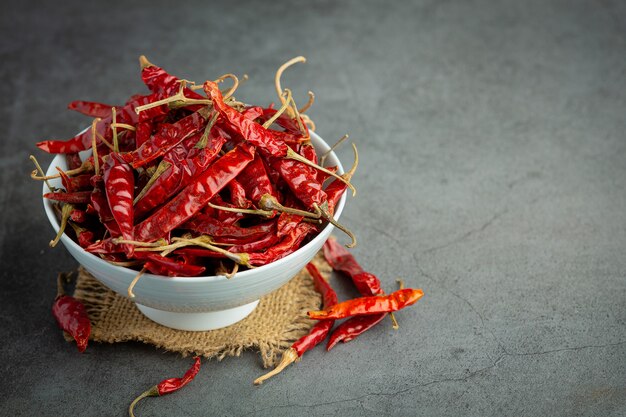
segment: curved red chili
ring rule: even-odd
[[[166,379],[144,392],[131,403],[129,407],[129,416],[134,417],[134,406],[142,399],[151,396],[163,396],[179,390],[193,380],[199,372],[201,364],[200,357],[194,357],[194,363],[190,369],[186,372],[182,378],[172,378]]]

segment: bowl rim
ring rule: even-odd
[[[334,228],[329,222],[312,240],[292,253],[280,259],[265,265],[237,273],[235,277],[230,279],[222,275],[187,277],[173,277],[144,273],[141,280],[166,280],[173,283],[184,282],[190,282],[197,283],[208,282],[231,281],[236,278],[243,279],[279,266],[296,257],[310,246],[314,246],[322,239],[326,240]],[[75,250],[80,252],[93,259],[96,264],[117,270],[121,273],[136,275],[138,271],[133,269],[112,264],[93,254],[86,251],[65,233],[62,233],[61,240],[65,246],[70,246]],[[344,167],[336,154],[326,142],[317,134],[311,131],[310,135],[314,146],[321,148],[324,153],[330,150],[328,158],[332,161],[336,162],[338,174],[344,174]],[[42,197],[44,209],[55,233],[58,233],[60,226],[52,207],[51,201]],[[333,218],[338,220],[345,206],[347,192],[344,192],[337,205]],[[56,174],[56,161],[64,156],[58,153],[50,163],[46,171],[46,175]],[[50,191],[44,181],[42,189],[44,194]]]

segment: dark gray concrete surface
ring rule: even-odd
[[[1,341],[0,415],[124,416],[130,399],[163,377],[179,375],[189,361],[143,344],[93,345],[82,356],[64,342],[50,314],[56,273],[76,266],[62,246],[52,251],[47,246],[52,233],[41,206],[39,185],[28,179],[30,152],[46,163],[51,159],[35,148],[36,141],[51,137],[68,137],[87,124],[83,117],[65,110],[66,103],[77,98],[117,103],[141,88],[136,57],[142,54],[175,73],[198,81],[228,72],[252,76],[237,97],[262,104],[274,99],[272,81],[275,68],[291,56],[306,55],[310,61],[288,72],[284,80],[302,103],[309,88],[319,97],[310,113],[321,135],[331,141],[348,132],[359,146],[362,164],[354,181],[360,194],[349,201],[342,220],[357,233],[360,243],[354,252],[367,268],[381,276],[387,289],[394,289],[397,276],[426,291],[422,302],[397,315],[402,329],[394,332],[387,322],[360,338],[327,354],[322,348],[307,354],[303,361],[260,388],[250,382],[263,372],[257,354],[206,363],[196,381],[176,395],[146,401],[137,408],[140,416],[294,416],[625,416],[626,408],[626,8],[621,1],[538,1],[527,2],[451,1],[409,2],[178,2],[174,4],[107,2],[2,2],[0,17],[0,175]],[[343,297],[354,293],[347,285],[337,284]],[[350,161],[348,146],[339,155]]]

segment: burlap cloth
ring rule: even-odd
[[[282,352],[308,331],[315,321],[307,318],[306,311],[319,309],[321,304],[321,296],[315,291],[311,277],[305,269],[281,288],[261,299],[257,308],[245,319],[233,325],[222,329],[200,332],[175,330],[158,324],[145,317],[130,300],[113,292],[98,281],[81,267],[78,276],[74,296],[82,301],[85,305],[92,324],[91,341],[107,343],[138,341],[187,356],[192,354],[220,360],[228,356],[238,356],[246,349],[259,351],[264,367],[275,365]],[[313,261],[327,280],[330,276],[331,268],[319,252]]]

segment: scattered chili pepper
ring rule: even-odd
[[[302,337],[298,340],[288,349],[284,352],[280,362],[272,371],[258,378],[254,382],[255,386],[261,384],[266,380],[279,373],[283,370],[290,364],[294,362],[306,352],[312,349],[320,343],[325,340],[334,323],[332,318],[327,320],[321,320],[312,327],[308,334]],[[336,293],[323,277],[317,268],[313,263],[308,263],[306,268],[313,280],[316,290],[322,295],[324,308],[328,309],[337,304],[338,299]]]
[[[190,369],[186,372],[182,378],[171,378],[163,380],[163,381],[147,390],[133,400],[129,407],[129,413],[130,417],[134,417],[134,408],[139,401],[143,398],[161,396],[169,394],[179,390],[193,380],[199,372],[201,363],[200,357],[196,356],[194,359],[194,363]]]
[[[319,320],[324,319],[340,319],[349,317],[374,314],[397,311],[413,304],[423,296],[423,291],[420,289],[405,288],[383,296],[379,296],[363,297],[350,300],[340,303],[328,309],[317,311],[308,311],[308,317]]]
[[[75,339],[79,352],[83,352],[87,348],[89,336],[91,331],[91,324],[83,304],[74,297],[66,295],[63,288],[63,281],[66,277],[62,274],[59,274],[57,280],[57,295],[52,307],[52,312],[60,328],[68,333]]]

